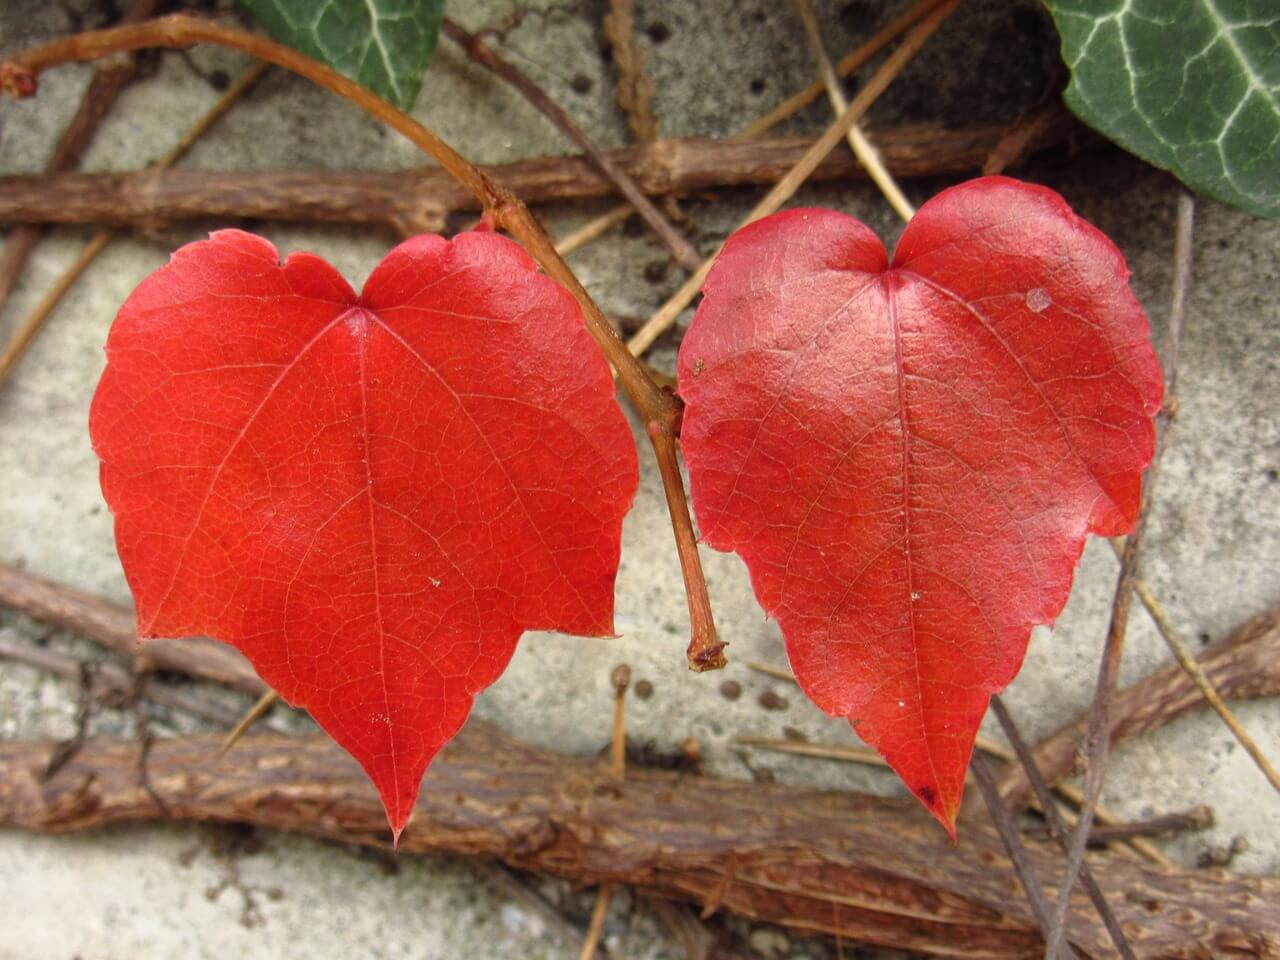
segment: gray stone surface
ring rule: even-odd
[[[306,956],[328,953],[414,958],[563,956],[565,951],[537,919],[488,888],[468,863],[440,858],[402,862],[393,876],[379,859],[299,838],[265,835],[247,843],[226,831],[174,825],[53,839],[0,832],[0,957]],[[1182,407],[1161,480],[1150,532],[1147,575],[1183,634],[1200,644],[1280,600],[1280,423],[1275,415],[1280,357],[1280,228],[1211,203],[1200,203],[1193,289],[1181,365]],[[608,741],[611,667],[625,661],[655,692],[629,707],[630,734],[667,751],[691,734],[703,741],[709,773],[740,778],[767,767],[781,780],[896,792],[901,788],[882,771],[736,750],[735,734],[780,736],[789,728],[815,741],[850,742],[847,725],[822,716],[791,687],[747,670],[746,661],[784,662],[778,630],[760,614],[738,559],[708,552],[703,558],[732,663],[722,675],[693,676],[683,666],[686,612],[656,472],[642,442],[642,488],[626,524],[618,596],[618,641],[527,636],[506,675],[478,701],[476,713],[547,747],[592,754]],[[101,347],[116,307],[171,249],[217,225],[185,225],[119,238],[69,295],[0,397],[0,560],[127,602],[86,429],[87,406],[103,363]],[[639,3],[641,35],[658,88],[657,107],[665,135],[727,135],[813,75],[796,18],[786,3]],[[1280,872],[1280,801],[1216,719],[1202,713],[1116,751],[1105,801],[1132,818],[1209,802],[1219,826],[1168,845],[1185,862],[1242,834],[1252,845],[1234,864],[1241,870]],[[1011,120],[1039,92],[1052,51],[1034,3],[970,2],[875,108],[873,122]],[[187,165],[208,168],[395,168],[420,162],[409,145],[318,90],[274,72],[192,154]],[[490,1],[450,6],[470,27],[502,26],[502,49],[607,146],[627,142],[598,23],[605,4]],[[1104,153],[1035,172],[1122,246],[1158,336],[1165,326],[1175,193],[1171,181],[1123,155]],[[1087,549],[1071,601],[1053,631],[1038,629],[1007,701],[1029,736],[1038,738],[1088,706],[1117,567],[1104,543]],[[235,75],[246,62],[233,52],[199,49],[155,56],[150,74],[122,96],[85,161],[88,170],[133,170],[160,154],[218,94],[205,78],[216,70]],[[444,42],[415,112],[476,161],[499,161],[569,150],[542,118]],[[646,280],[645,267],[666,262],[665,252],[643,231],[618,231],[572,260],[608,312],[644,316],[681,282],[678,267]],[[37,171],[76,104],[90,68],[68,67],[46,75],[37,100],[0,104],[0,173]],[[67,736],[73,729],[75,686],[0,661],[0,737]],[[394,239],[387,233],[265,224],[260,229],[282,249],[319,251],[358,284]],[[52,230],[0,318],[5,337],[75,256],[89,231]],[[627,958],[682,956],[649,911],[623,897],[609,914],[609,943]],[[0,6],[0,52],[69,30],[63,6],[23,0]],[[732,191],[688,199],[691,237],[706,251],[727,234],[758,192]],[[848,50],[905,3],[822,3],[831,53]],[[864,218],[890,240],[900,227],[868,187],[805,188],[796,203],[832,205]],[[1144,614],[1134,615],[1122,677],[1128,683],[1169,660]],[[736,925],[743,949],[775,956],[827,956],[827,946]],[[1272,757],[1280,757],[1280,711],[1273,702],[1241,706],[1239,716]],[[604,207],[591,203],[543,211],[554,232],[564,233]],[[591,896],[546,883],[568,916],[585,925]],[[108,711],[94,721],[94,732],[129,734],[132,718]],[[819,103],[788,125],[816,131],[828,117]],[[917,180],[906,191],[919,203],[943,184]],[[745,694],[732,703],[717,692],[726,678],[740,682]],[[787,700],[782,711],[763,710],[758,698],[770,690]],[[41,636],[40,625],[2,613],[22,635]],[[89,647],[59,634],[49,642],[83,655]],[[652,354],[659,365],[673,363],[670,337]],[[192,728],[179,718],[159,718],[160,731]]]

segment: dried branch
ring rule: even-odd
[[[75,115],[59,140],[47,166],[48,173],[56,174],[76,167],[117,95],[136,76],[136,57],[126,56],[106,61],[96,68]],[[4,306],[41,236],[41,230],[24,225],[11,232],[0,255],[0,309]],[[125,23],[138,21],[154,15],[163,0],[135,0],[122,19]]]
[[[133,657],[139,670],[168,670],[221,683],[257,696],[268,689],[247,661],[234,648],[211,640],[199,639],[175,640],[150,640],[144,645],[138,645],[135,618],[133,612],[88,593],[48,580],[22,570],[0,564],[0,604],[15,608],[32,617],[81,634],[107,647]]]
[[[0,388],[4,385],[20,358],[72,285],[114,238],[115,229],[109,228],[98,232],[82,250],[77,258],[21,324],[0,352]],[[170,167],[185,155],[193,144],[221,119],[240,98],[259,81],[269,67],[263,63],[257,63],[244,71],[219,99],[152,169],[165,169]]]
[[[904,221],[908,221],[914,216],[915,210],[881,160],[879,152],[856,122],[846,133],[846,138],[852,151],[886,199]],[[835,70],[826,53],[819,22],[811,0],[793,0],[802,20],[809,44],[817,62],[820,76],[825,87],[833,112],[837,117],[847,109],[848,103]]]
[[[196,219],[252,219],[389,225],[403,234],[440,231],[450,213],[481,210],[481,202],[439,167],[386,171],[292,171],[220,172],[189,169],[108,174],[21,175],[0,177],[0,222],[90,223],[151,228],[170,221]],[[743,141],[702,138],[669,139],[608,152],[611,162],[625,170],[644,192],[654,195],[775,182],[802,158],[814,142],[811,137],[791,136]],[[877,142],[887,167],[899,178],[976,172],[1001,131],[992,125],[951,131],[931,124],[877,129]],[[488,177],[509,187],[530,203],[615,195],[617,188],[582,156],[554,156],[480,168]],[[836,151],[825,158],[809,177],[816,182],[867,177],[855,158]]]
[[[739,225],[739,229],[774,212],[796,192],[817,166],[845,136],[849,128],[858,121],[944,20],[954,11],[958,0],[949,0],[916,25],[868,81],[848,107],[827,129],[798,163],[783,176]],[[671,297],[626,344],[633,354],[640,355],[667,329],[699,293],[716,255],[712,254],[678,291]]]
[[[1025,741],[999,695],[994,695],[991,701],[992,709],[1024,768],[1035,790],[1052,839],[1065,850],[1070,838],[1070,832],[1049,786],[1036,766],[1029,746]],[[1081,867],[1081,879],[1118,952],[1124,960],[1133,960],[1134,954],[1125,934],[1086,860]],[[1002,810],[1007,811],[993,780],[983,785],[983,794],[989,805],[998,803]],[[1108,828],[1095,826],[1090,835],[1091,845],[1095,843],[1100,831]]]
[[[919,0],[912,7],[894,19],[864,43],[841,59],[834,69],[839,76],[844,77],[859,70],[897,38],[949,0]],[[825,89],[823,81],[817,81],[788,98],[768,113],[747,126],[737,135],[746,138],[760,136],[822,96]]]
[[[964,843],[956,848],[912,802],[634,769],[620,788],[605,765],[529,748],[473,720],[435,762],[410,825],[400,840],[401,853],[440,851],[500,859],[514,867],[564,876],[580,884],[627,883],[647,892],[704,904],[715,894],[724,908],[745,916],[858,941],[946,956],[1031,958],[1043,950],[1040,933],[1024,902],[1010,895],[1011,869],[996,834],[985,823],[966,824]],[[157,741],[147,759],[148,780],[168,815],[138,783],[135,744],[92,740],[50,781],[41,785],[35,775],[52,750],[49,743],[0,743],[0,825],[54,833],[171,816],[199,820],[241,821],[385,849],[390,839],[376,793],[356,763],[325,737],[249,736],[224,758],[217,735]],[[1280,956],[1280,880],[1153,868],[1106,854],[1093,856],[1094,869],[1141,957]],[[1106,956],[1110,943],[1085,898],[1073,900],[1070,927],[1075,948],[1091,956]],[[1061,876],[1060,854],[1050,845],[1031,840],[1026,847],[1037,872],[1052,886]]]
[[[679,263],[688,270],[696,270],[701,262],[701,256],[684,237],[649,200],[624,169],[613,164],[609,156],[594,143],[570,116],[530,79],[484,44],[481,39],[446,17],[442,24],[442,32],[460,45],[472,60],[484,66],[511,86],[554,124],[568,138],[583,151],[637,211]]]
[[[619,105],[625,113],[634,138],[641,143],[655,140],[658,135],[658,123],[653,111],[654,83],[644,67],[644,52],[635,39],[634,0],[610,0],[609,9],[603,20],[604,34],[610,45],[613,62],[619,73],[616,94]]]
[[[84,664],[70,657],[22,641],[14,630],[0,630],[0,657],[73,681],[80,680]],[[219,724],[235,723],[236,713],[222,706],[182,691],[171,690],[152,684],[146,684],[141,692],[145,698],[159,705],[183,711],[193,716]],[[126,671],[112,664],[102,663],[93,672],[91,694],[97,698],[109,694],[122,699],[130,697],[135,691],[135,678]]]
[[[1280,695],[1280,608],[1262,613],[1232,632],[1226,639],[1206,649],[1198,659],[1199,665],[1225,698],[1244,699]],[[1206,705],[1201,692],[1178,665],[1169,665],[1117,694],[1112,705],[1111,738],[1115,742],[1154,730],[1190,711]],[[1034,749],[1035,760],[1050,785],[1074,773],[1076,749],[1087,724],[1087,715],[1081,715],[1040,742]],[[1003,797],[1016,810],[1025,804],[1031,788],[1022,769],[1012,766],[1003,771],[997,781]]]
[[[975,752],[970,759],[970,769],[978,783],[981,794],[1033,914],[1047,942],[1058,944],[1046,950],[1046,956],[1068,960],[1076,956],[1055,928],[1055,924],[1063,922],[1055,919],[1053,910],[1046,897],[1038,875],[1023,844],[1012,815],[999,796],[990,767],[981,753]]]
[[[946,0],[920,0],[913,7],[893,20],[884,28],[841,60],[835,71],[841,76],[846,76],[861,68],[890,43]],[[789,98],[773,110],[749,124],[737,134],[737,138],[752,138],[762,136],[779,123],[793,115],[821,94],[824,85],[818,82]],[[566,253],[600,235],[636,211],[628,204],[622,204],[593,219],[582,228],[581,235],[576,234],[561,243],[562,252]]]

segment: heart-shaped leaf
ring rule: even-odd
[[[1173,172],[1193,188],[1259,216],[1280,218],[1280,7],[1276,3],[1203,0],[1182,3],[1159,0],[1046,0],[1062,40],[1063,55],[1073,74],[1064,98],[1072,110],[1090,125],[1149,162]]]
[[[879,750],[917,796],[953,832],[974,737],[991,695],[1008,684],[1021,664],[1032,625],[1052,621],[1063,606],[1087,532],[1113,536],[1131,528],[1140,504],[1140,473],[1152,454],[1162,383],[1143,312],[1127,285],[1128,272],[1118,250],[1050,190],[990,177],[947,190],[922,207],[902,236],[891,264],[879,240],[861,223],[841,213],[803,209],[780,213],[745,228],[728,240],[704,288],[705,297],[680,349],[679,389],[687,404],[681,433],[694,504],[705,543],[744,556],[763,609],[778,619],[799,684],[821,709],[848,718],[860,736]]]
[[[638,485],[635,451],[606,363],[586,332],[576,303],[513,242],[491,233],[414,237],[387,254],[358,297],[330,265],[310,254],[293,254],[282,265],[269,242],[236,230],[185,247],[134,291],[115,320],[107,346],[108,364],[94,399],[90,425],[123,564],[137,604],[140,638],[208,634],[238,647],[286,701],[305,708],[370,773],[397,835],[409,818],[426,765],[463,724],[475,695],[501,674],[526,628],[611,636],[621,523]]]

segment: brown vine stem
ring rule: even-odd
[[[614,184],[686,270],[696,270],[702,258],[680,232],[661,213],[622,168],[616,165],[586,134],[568,114],[528,77],[485,45],[481,39],[446,17],[442,24],[442,32],[461,46],[472,60],[484,66],[515,89],[585,153],[592,161]]]
[[[1066,873],[1059,891],[1054,914],[1055,928],[1047,950],[1047,957],[1062,941],[1062,924],[1069,908],[1072,890],[1084,857],[1108,762],[1112,735],[1111,713],[1138,571],[1142,542],[1149,515],[1160,463],[1168,440],[1171,411],[1176,410],[1177,365],[1190,263],[1194,206],[1180,199],[1178,205],[1174,272],[1168,333],[1165,354],[1166,387],[1164,406],[1156,421],[1158,430],[1154,453],[1144,478],[1138,515],[1133,533],[1126,540],[1122,554],[1109,625],[1083,749],[1085,762],[1084,801],[1067,849]]]
[[[116,228],[107,228],[97,233],[22,323],[0,352],[0,389],[4,385],[24,353],[67,292],[84,271],[93,263],[116,235]],[[239,99],[260,80],[268,68],[266,64],[260,62],[249,68],[230,86],[214,105],[179,141],[151,170],[167,169],[179,161],[197,140],[224,116]]]
[[[1065,851],[1069,836],[1069,831],[1051,791],[1036,763],[1032,752],[999,695],[994,695],[991,700],[992,709],[1033,786],[1040,803],[1051,836]],[[1081,878],[1087,892],[1123,960],[1135,960],[1135,955],[1115,915],[1094,876],[1089,864],[1085,861],[1081,868]],[[984,790],[984,798],[1008,810],[993,780],[990,791]],[[1091,833],[1091,840],[1097,841],[1098,831],[1096,827]]]
[[[936,8],[915,26],[869,80],[843,113],[834,121],[794,167],[779,181],[738,226],[739,229],[774,212],[794,194],[823,159],[831,152],[947,17],[955,10],[959,0],[950,0]],[[700,291],[718,252],[718,248],[686,282],[646,323],[626,344],[636,356],[643,354],[692,302]]]
[[[149,48],[185,48],[198,43],[209,43],[234,49],[294,72],[352,103],[426,152],[480,201],[496,226],[507,230],[521,242],[549,275],[570,290],[582,309],[586,326],[616,371],[623,388],[643,418],[661,470],[684,579],[691,620],[690,663],[696,670],[724,666],[723,643],[717,636],[677,458],[675,437],[680,411],[678,399],[660,388],[626,347],[617,333],[523,203],[476,168],[440,137],[364,87],[311,58],[261,36],[192,17],[179,15],[106,30],[85,32],[32,48],[0,64],[0,92],[14,97],[33,95],[39,72],[69,62],[99,59],[117,52]]]

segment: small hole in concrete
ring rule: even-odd
[[[646,33],[649,38],[656,46],[664,43],[671,37],[671,30],[666,24],[658,22],[651,25],[647,28]]]

